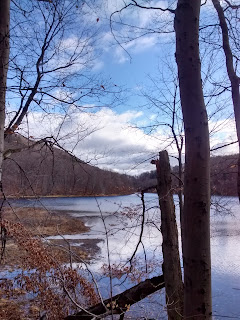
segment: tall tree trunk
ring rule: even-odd
[[[10,0],[1,0],[0,3],[0,187],[2,192],[2,167],[4,147],[4,136],[5,114],[5,107],[6,87],[7,77],[9,58],[9,34],[10,12]]]
[[[182,154],[182,141],[181,144],[181,148],[178,148],[178,185],[178,189],[177,193],[179,201],[179,206],[180,220],[181,238],[182,255],[183,257],[183,231],[184,227],[183,222],[183,203],[184,205],[183,198],[183,173]]]
[[[229,35],[227,23],[224,15],[224,11],[220,4],[219,0],[211,0],[217,12],[222,33],[223,50],[225,55],[227,72],[231,83],[232,99],[234,110],[235,119],[237,136],[238,140],[239,147],[238,164],[238,196],[240,202],[240,95],[239,88],[240,80],[235,71],[234,68],[233,56],[229,41]]]
[[[173,200],[173,195],[171,183],[171,174],[168,154],[166,150],[159,153],[159,159],[156,163],[157,175],[157,189],[161,213],[161,229],[163,240],[162,246],[163,256],[163,272],[165,283],[166,300],[168,316],[168,320],[175,320],[182,319],[183,313],[183,287],[179,252],[178,233],[176,221],[175,208]]]
[[[199,31],[200,0],[178,0],[174,23],[176,35],[176,57],[178,69],[181,102],[184,122],[185,136],[185,166],[184,189],[184,218],[183,242],[184,280],[184,318],[189,319],[211,319],[212,315],[211,290],[211,269],[210,246],[210,181],[209,168],[210,156],[209,139],[208,120],[203,96],[201,76],[201,67],[199,53]]]

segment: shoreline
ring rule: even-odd
[[[135,190],[135,191],[129,193],[113,194],[99,194],[95,195],[91,194],[69,195],[34,195],[18,196],[14,196],[10,195],[9,197],[7,194],[6,199],[22,200],[27,199],[53,198],[93,198],[110,197],[114,197],[127,196],[135,194],[139,194],[142,192],[140,191]],[[211,197],[215,196],[218,197],[238,197],[238,195],[230,195],[218,194],[213,193],[212,192]],[[157,192],[144,192],[147,194],[157,194]],[[4,198],[0,196],[1,201]],[[177,195],[177,193],[173,193],[173,195]]]
[[[90,227],[86,226],[81,217],[77,218],[70,215],[67,215],[58,211],[53,211],[49,212],[42,208],[35,208],[29,207],[27,208],[14,208],[14,212],[9,208],[5,208],[3,214],[4,219],[13,223],[21,223],[26,232],[27,237],[31,237],[34,239],[42,240],[44,245],[49,251],[51,256],[55,256],[57,260],[62,263],[69,263],[69,249],[70,247],[73,254],[73,262],[77,262],[78,258],[88,261],[92,260],[98,251],[97,243],[102,240],[98,239],[93,239],[93,241],[89,241],[89,239],[84,240],[66,240],[63,235],[70,234],[74,235],[77,234],[83,234],[89,231]],[[14,235],[15,234],[10,234],[7,238],[4,256],[0,267],[0,271],[6,270],[19,267],[26,256],[27,252],[22,249]],[[63,238],[59,240],[48,239],[49,236],[56,236],[60,234]],[[79,242],[87,244],[87,246],[74,246],[75,242]]]
[[[94,195],[90,194],[80,195],[40,195],[14,196],[6,196],[7,199],[17,199],[15,200],[24,199],[30,199],[49,198],[85,198],[106,197],[110,197],[123,196],[127,196],[138,193],[140,192],[134,191],[136,192],[117,194],[100,194]],[[3,199],[1,196],[0,199]]]

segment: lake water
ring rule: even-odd
[[[73,246],[74,240],[78,240],[75,245],[86,246],[86,239],[96,239],[99,250],[88,267],[99,277],[104,295],[107,295],[109,280],[101,276],[101,268],[104,263],[108,264],[107,255],[109,250],[111,264],[125,263],[131,256],[138,241],[141,228],[142,218],[141,198],[136,194],[126,196],[89,198],[50,198],[15,200],[11,200],[12,206],[43,207],[50,211],[60,211],[81,218],[90,229],[87,233],[76,235],[65,235],[66,239],[70,239]],[[240,206],[236,197],[213,197],[211,213],[211,241],[212,265],[213,311],[216,319],[240,319]],[[161,264],[162,260],[161,247],[162,238],[159,230],[160,222],[160,213],[157,207],[158,201],[156,194],[145,194],[146,208],[143,238],[143,246],[139,246],[136,256],[139,270],[145,271],[147,265],[151,277],[161,272]],[[136,315],[158,319],[165,319],[163,294],[156,293],[151,300],[146,299],[133,309]],[[123,278],[113,280],[113,289],[115,294],[130,286],[128,281],[122,282]],[[179,216],[176,202],[177,220],[179,220]],[[108,237],[108,248],[106,239]]]

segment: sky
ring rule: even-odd
[[[89,102],[92,108],[80,110],[68,105],[67,114],[62,112],[46,114],[40,109],[31,110],[22,125],[19,132],[37,139],[47,136],[54,135],[62,146],[83,160],[93,165],[118,172],[134,175],[154,169],[150,163],[151,159],[156,158],[159,151],[167,149],[170,155],[171,164],[176,166],[176,147],[172,141],[171,133],[166,125],[172,119],[166,114],[171,110],[172,94],[176,77],[174,73],[176,69],[174,58],[174,34],[170,33],[164,34],[152,33],[152,28],[157,26],[159,16],[156,16],[156,11],[146,10],[127,10],[122,13],[122,21],[132,25],[137,24],[141,29],[136,30],[117,24],[113,24],[114,33],[121,45],[115,40],[109,25],[109,16],[115,10],[122,8],[125,3],[121,0],[111,0],[103,7],[99,8],[92,6],[86,9],[85,23],[98,29],[98,39],[90,51],[97,56],[92,65],[92,74],[101,75],[119,87],[123,88],[122,99],[112,107],[106,106],[97,109]],[[231,102],[228,95],[217,100],[206,99],[207,107],[210,115],[215,113],[216,105],[221,105],[221,112],[211,117],[209,123],[212,147],[220,146],[225,142],[231,142],[236,140],[234,120],[232,116]],[[65,40],[65,46],[69,49],[76,41],[76,34],[69,32]],[[237,152],[237,145],[232,145],[220,150],[212,154],[227,154]],[[172,14],[166,13],[164,17],[164,23],[170,23],[166,30],[171,31]],[[173,1],[158,1],[152,0],[151,5],[165,7]],[[145,28],[151,29],[145,36],[137,37],[139,30],[146,32]],[[220,71],[216,71],[215,77],[221,78],[224,74]],[[163,110],[156,109],[156,104],[161,103]],[[183,135],[181,122],[177,130]],[[122,37],[134,40],[124,43]],[[221,55],[214,60],[223,60]],[[89,104],[84,100],[84,108]],[[113,18],[118,21],[118,14]],[[205,92],[211,91],[206,87]],[[210,59],[208,54],[206,59]]]

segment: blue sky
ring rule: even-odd
[[[39,109],[32,110],[28,115],[28,119],[22,124],[20,132],[26,135],[32,136],[37,139],[50,134],[55,135],[61,145],[82,159],[100,167],[130,174],[138,174],[144,171],[153,169],[149,159],[156,156],[159,151],[166,148],[171,156],[176,156],[176,148],[172,141],[172,136],[166,126],[158,126],[148,134],[144,128],[152,124],[168,122],[165,110],[161,111],[155,108],[142,96],[142,92],[150,92],[149,88],[153,86],[148,78],[149,74],[160,88],[153,89],[152,96],[157,98],[163,102],[167,99],[170,107],[172,97],[166,89],[166,85],[172,88],[172,78],[171,73],[165,63],[171,61],[170,66],[176,68],[174,60],[174,34],[150,34],[134,39],[136,33],[125,27],[119,28],[121,37],[132,37],[133,41],[122,44],[131,56],[131,60],[128,55],[114,39],[110,31],[108,18],[111,13],[125,3],[121,0],[111,1],[103,8],[91,7],[86,9],[85,23],[99,29],[98,40],[90,51],[97,54],[93,64],[92,73],[96,75],[101,74],[118,86],[124,86],[124,102],[112,108],[102,108],[94,111],[90,109],[78,110],[70,106],[67,110],[68,114],[56,113],[46,115]],[[221,145],[224,141],[230,142],[235,140],[234,121],[231,117],[227,120],[231,111],[231,104],[227,95],[224,101],[214,100],[209,103],[209,115],[216,105],[224,105],[221,113],[211,119],[209,123],[210,130],[216,127],[221,130],[211,135],[211,146]],[[130,10],[123,13],[123,18],[126,23],[137,24],[142,28],[158,26],[156,13],[149,10],[142,10],[134,11]],[[76,34],[69,32],[65,40],[65,46],[70,46],[76,42]],[[150,4],[158,6],[166,6],[169,1],[157,1],[153,0]],[[233,145],[220,152],[227,153],[237,152],[237,147]],[[165,22],[173,21],[171,15],[164,15]],[[219,65],[223,60],[221,54],[219,57],[214,56]],[[216,71],[215,78],[222,77],[222,72]],[[205,61],[211,58],[209,52],[205,57]],[[176,164],[176,160],[171,157],[172,165]],[[63,87],[58,94],[63,96]],[[159,70],[164,72],[161,77]],[[164,76],[165,84],[161,82]],[[168,29],[173,27],[171,23]],[[119,41],[123,39],[118,37]]]

